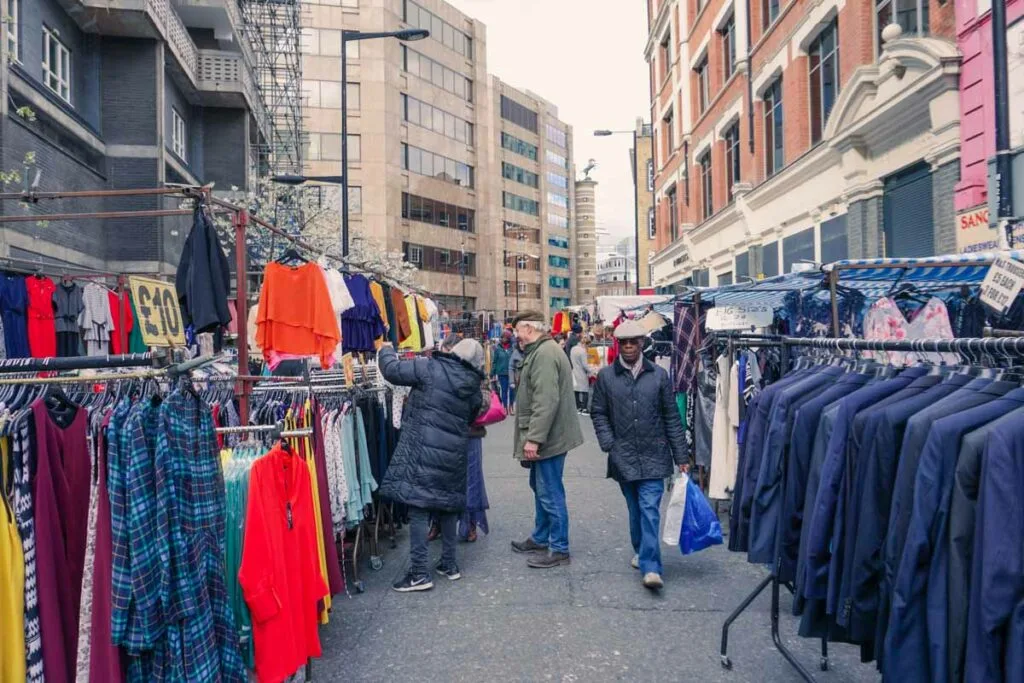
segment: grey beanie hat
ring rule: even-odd
[[[459,342],[452,348],[451,353],[452,353],[478,370],[482,372],[484,368],[484,352],[482,346],[475,339],[467,338]]]

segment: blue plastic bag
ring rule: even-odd
[[[687,555],[704,549],[711,546],[724,543],[721,526],[716,514],[700,489],[688,475],[685,510],[681,529],[679,546],[682,554]]]

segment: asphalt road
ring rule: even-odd
[[[389,587],[406,569],[407,534],[400,529],[395,550],[385,542],[384,567],[376,573],[360,562],[366,593],[336,598],[330,624],[320,630],[324,656],[313,663],[313,680],[413,682],[482,681],[723,681],[728,683],[801,680],[774,647],[771,641],[768,590],[732,626],[729,649],[734,668],[727,672],[720,664],[719,650],[722,622],[767,572],[720,546],[685,557],[675,548],[663,547],[666,588],[656,595],[641,587],[639,572],[632,569],[625,504],[616,484],[604,478],[606,460],[597,447],[589,418],[582,418],[587,443],[569,454],[564,472],[570,516],[571,566],[546,570],[528,569],[524,557],[510,552],[509,541],[524,538],[532,530],[533,504],[526,471],[511,458],[511,419],[490,429],[484,444],[484,470],[490,502],[490,535],[473,544],[460,544],[458,559],[464,578],[454,583],[435,576],[435,589],[426,593],[397,594]],[[879,680],[872,665],[860,663],[858,651],[850,646],[830,645],[831,671],[818,672],[818,642],[796,637],[797,620],[788,614],[790,600],[783,590],[781,630],[784,641],[818,680],[838,683]],[[441,551],[438,541],[431,550],[434,561]]]

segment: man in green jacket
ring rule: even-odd
[[[584,443],[576,409],[571,366],[565,353],[548,333],[544,315],[536,311],[524,311],[516,317],[514,323],[516,333],[525,346],[525,356],[520,369],[515,426],[514,456],[530,469],[530,484],[535,496],[535,528],[528,540],[512,543],[512,551],[531,554],[526,564],[534,568],[552,568],[570,563],[568,536],[569,523],[563,481],[563,470],[567,452]]]

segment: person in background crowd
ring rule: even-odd
[[[481,382],[485,381],[483,349],[476,340],[467,339],[457,343],[450,353],[438,351],[429,358],[421,357],[401,361],[390,344],[383,345],[378,354],[379,371],[392,384],[412,387],[404,409],[402,430],[391,462],[379,491],[381,496],[409,506],[410,527],[410,565],[407,574],[392,586],[398,592],[425,591],[434,586],[428,568],[428,534],[429,520],[432,513],[438,517],[443,541],[442,558],[435,570],[453,581],[462,577],[455,560],[456,528],[459,513],[466,509],[467,471],[467,448],[469,428],[482,409]]]
[[[520,376],[520,370],[524,357],[524,346],[522,338],[516,337],[513,342],[509,363],[509,411],[513,416],[516,412],[516,408],[517,388]]]
[[[573,381],[577,409],[580,414],[588,414],[589,408],[590,387],[589,380],[590,374],[587,352],[589,340],[583,336],[572,349],[569,356],[572,369]]]
[[[574,324],[570,334],[568,337],[565,348],[568,355],[569,353],[571,358],[572,349],[582,340],[582,327],[578,324]]]
[[[497,343],[493,345],[492,354],[491,376],[498,384],[499,396],[505,409],[510,410],[510,380],[509,365],[512,352],[512,336],[510,332],[505,332]]]
[[[646,331],[640,323],[627,320],[618,326],[614,334],[619,343],[619,356],[613,364],[600,370],[594,391],[591,415],[601,449],[608,454],[608,477],[617,481],[627,502],[631,540],[634,551],[631,566],[641,570],[643,585],[654,591],[663,587],[659,532],[660,528],[660,506],[665,479],[673,474],[673,460],[683,473],[688,471],[685,452],[684,431],[675,401],[671,382],[667,372],[642,356],[641,350]]]
[[[515,318],[516,333],[525,345],[525,356],[522,364],[518,386],[518,407],[515,423],[514,457],[530,470],[530,484],[535,496],[535,529],[525,541],[512,543],[513,552],[532,554],[526,563],[532,568],[551,568],[570,564],[569,539],[569,521],[563,482],[563,470],[567,452],[584,442],[574,401],[572,371],[567,357],[550,335],[543,313],[527,310]]]

